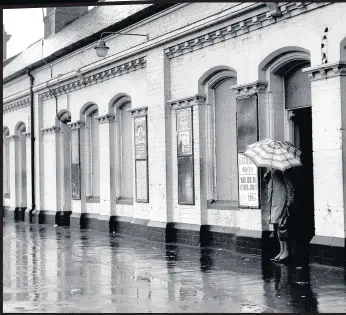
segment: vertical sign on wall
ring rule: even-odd
[[[188,108],[176,110],[177,138],[177,147],[178,169],[178,204],[185,204],[194,205],[195,203],[194,179],[193,142],[192,117],[192,107]]]
[[[81,199],[81,195],[80,168],[80,136],[79,138],[80,133],[80,129],[74,129],[76,130],[72,130],[71,137],[71,169],[72,191],[72,199],[75,200],[79,200]]]
[[[246,149],[247,145],[251,144],[258,141],[258,123],[257,94],[247,98],[237,98],[237,132],[238,154],[238,182],[239,204],[239,208],[260,208],[260,202],[259,193],[260,189],[259,184],[259,174],[257,166],[252,161],[242,154]]]
[[[136,198],[136,202],[149,202],[148,176],[148,153],[147,120],[147,116],[143,116],[134,118],[134,124],[135,146],[135,176]]]
[[[239,198],[239,207],[259,208],[259,187],[258,182],[259,178],[258,173],[258,169],[254,163],[251,160],[241,153],[238,153],[238,166]]]

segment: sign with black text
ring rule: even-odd
[[[238,153],[238,179],[239,203],[239,207],[252,208],[259,208],[259,184],[258,167],[247,157],[241,153]]]
[[[177,128],[178,154],[179,156],[184,155],[191,155],[192,153],[192,121],[191,108],[187,108],[185,109],[181,109],[176,111],[177,121]]]

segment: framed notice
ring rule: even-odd
[[[143,203],[148,203],[149,201],[148,171],[148,148],[147,125],[147,115],[140,117],[134,117],[134,130],[135,152],[135,180],[136,198],[136,202]]]
[[[259,185],[259,175],[258,168],[251,160],[241,153],[238,153],[238,181],[239,203],[239,208],[260,208]]]
[[[147,157],[147,123],[146,116],[142,117],[139,117],[134,119],[135,136],[135,159],[146,159]]]
[[[192,107],[188,108],[176,110],[177,139],[177,148],[178,170],[178,203],[182,204],[195,205],[194,176],[194,166],[193,143],[192,115]]]
[[[178,156],[182,156],[191,155],[193,154],[192,133],[192,112],[191,108],[187,108],[185,109],[181,109],[176,111],[177,121],[177,130],[178,152]]]

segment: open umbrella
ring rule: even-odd
[[[242,153],[255,163],[257,167],[265,167],[277,169],[283,172],[288,169],[302,165],[301,160],[301,151],[295,147],[288,141],[282,141],[274,140],[267,138],[266,139],[259,141],[248,146],[246,152]]]

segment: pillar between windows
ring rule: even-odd
[[[71,176],[72,198],[71,205],[72,209],[72,213],[70,217],[70,226],[79,228],[81,223],[82,206],[83,204],[85,208],[85,197],[82,201],[81,184],[81,155],[80,157],[81,149],[81,136],[80,129],[85,125],[84,122],[78,120],[74,122],[68,122],[67,124],[71,129]]]
[[[39,222],[42,223],[58,224],[60,220],[61,203],[60,192],[60,160],[60,136],[59,138],[60,128],[55,126],[39,129],[43,137],[44,157],[43,169],[44,173],[44,178],[45,186],[44,184],[45,197],[44,201],[45,209],[40,209],[39,218]]]
[[[32,209],[30,208],[33,203],[32,200],[32,185],[31,187],[32,182],[31,179],[33,175],[31,172],[32,168],[31,167],[31,141],[31,132],[25,132],[24,134],[26,138],[26,170],[27,170],[26,174],[27,182],[26,180],[27,200],[27,207],[28,211]]]
[[[239,154],[245,150],[243,143],[250,144],[266,137],[269,137],[267,124],[270,124],[269,113],[266,105],[267,103],[267,91],[268,81],[257,81],[240,85],[235,85],[230,87],[231,90],[236,92],[237,112],[237,132],[238,146],[237,151],[239,160]],[[267,219],[268,215],[264,206],[266,202],[266,187],[263,187],[262,182],[262,178],[263,168],[257,168],[257,175],[252,177],[257,178],[256,189],[257,194],[254,202],[248,203],[245,202],[239,192],[239,198],[237,207],[241,208],[241,212],[239,214],[240,222],[239,227],[243,230],[257,230],[258,232],[269,229],[269,225]],[[242,113],[241,108],[246,105],[246,99],[252,99],[257,98],[249,106],[255,105],[252,126],[256,126],[255,131],[250,137],[249,139],[240,139],[239,127],[242,127]],[[238,193],[240,190],[240,179],[239,164],[238,167]],[[251,223],[246,217],[251,217]],[[252,124],[249,120],[247,123]],[[250,213],[255,211],[255,213]]]
[[[106,228],[112,215],[112,203],[116,204],[115,203],[115,199],[111,189],[113,182],[112,184],[111,168],[114,163],[114,158],[112,159],[110,150],[112,143],[111,133],[115,116],[110,114],[95,117],[99,124],[99,145],[100,167],[100,202],[99,215],[98,220],[100,220],[99,224],[103,224]]]
[[[131,108],[127,110],[133,119],[134,140],[133,149],[134,154],[133,163],[134,174],[133,189],[135,193],[134,213],[135,223],[139,219],[146,219],[150,216],[148,202],[149,204],[149,185],[148,154],[148,123],[147,119],[148,111],[148,107],[145,106],[141,107]]]
[[[346,61],[341,61],[336,63],[325,64],[313,67],[302,69],[307,74],[311,81],[312,105],[313,160],[314,166],[314,199],[315,235],[311,241],[312,256],[319,256],[318,252],[322,250],[326,246],[340,248],[345,248],[346,226],[346,123],[346,101],[344,96],[346,95]]]
[[[204,187],[205,183],[204,165],[205,161],[205,147],[206,131],[203,126],[205,119],[205,106],[200,106],[205,104],[206,96],[197,94],[192,96],[174,100],[167,101],[168,106],[172,109],[172,134],[177,136],[172,136],[173,183],[178,183],[177,187],[174,187],[175,195],[173,195],[174,203],[180,205],[175,209],[194,208],[197,212],[193,223],[200,227],[207,222],[207,201]],[[189,168],[186,172],[179,171],[180,166],[183,169]],[[183,134],[186,139],[180,138]]]

